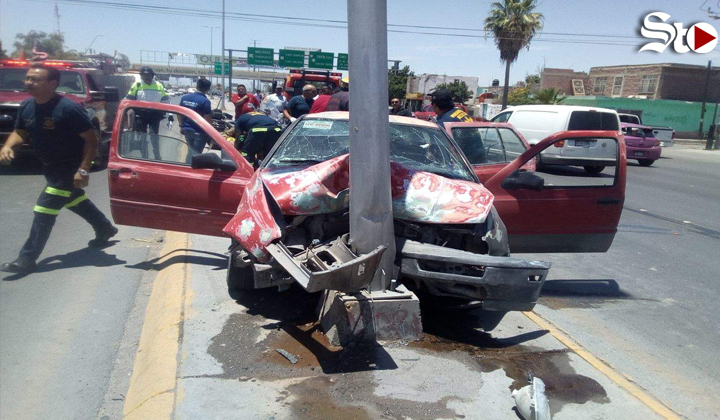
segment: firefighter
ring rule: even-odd
[[[255,163],[256,161],[265,157],[281,135],[282,130],[274,119],[268,116],[264,112],[258,111],[255,111],[241,115],[235,122],[235,137],[239,139],[235,143],[236,149],[242,152],[243,156],[251,163]],[[240,134],[245,134],[243,142],[239,140]]]
[[[451,91],[447,89],[438,89],[433,93],[431,102],[433,109],[437,116],[436,122],[443,128],[445,122],[473,122],[472,118],[468,116],[466,112],[461,109],[455,107]]]
[[[25,86],[32,97],[21,104],[15,126],[6,143],[0,150],[0,163],[9,165],[15,157],[14,152],[24,141],[32,140],[36,154],[42,163],[43,171],[47,184],[34,207],[34,217],[29,237],[22,248],[16,261],[0,265],[1,271],[25,274],[36,270],[36,263],[46,244],[60,210],[64,207],[85,219],[94,228],[96,237],[87,244],[92,247],[103,247],[118,231],[104,215],[88,198],[83,189],[89,182],[89,170],[99,144],[98,134],[84,109],[73,101],[56,93],[60,80],[60,73],[56,68],[34,65],[25,76]]]

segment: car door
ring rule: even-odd
[[[485,185],[495,196],[494,205],[507,228],[511,252],[606,252],[613,241],[621,214],[625,195],[626,163],[625,146],[621,135],[613,131],[565,131],[550,136],[532,147],[488,180]],[[569,139],[580,139],[585,138],[606,138],[615,147],[616,163],[599,174],[587,174],[580,167],[560,166],[542,170],[548,172],[534,172],[523,170],[522,166],[545,149]]]
[[[508,164],[514,160],[530,147],[520,134],[515,131],[510,124],[500,123],[474,122],[450,122],[445,124],[445,129],[456,142],[468,159],[480,181],[484,183]],[[533,159],[523,167],[528,170],[535,170]]]
[[[123,101],[118,111],[114,126],[108,164],[108,171],[111,211],[116,224],[218,236],[222,236],[222,229],[234,215],[247,183],[253,172],[252,166],[243,158],[239,152],[206,121],[192,110],[174,105],[133,101]],[[216,168],[195,169],[190,166],[194,156],[203,154],[200,146],[193,146],[199,138],[220,150],[209,148],[203,155],[216,154],[224,164]],[[199,130],[196,134],[185,129],[182,134],[181,119],[193,121]]]

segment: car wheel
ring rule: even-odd
[[[228,291],[237,290],[251,290],[255,288],[254,279],[254,272],[251,265],[244,267],[235,267],[232,263],[232,254],[228,257],[227,280]]]
[[[605,166],[583,166],[584,170],[590,174],[598,174],[604,170],[605,168]]]
[[[648,159],[639,159],[638,161],[640,165],[640,166],[647,167],[651,166],[654,162],[654,160]]]

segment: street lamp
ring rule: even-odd
[[[96,35],[88,47],[86,48],[85,53],[86,55],[90,49],[90,47],[94,44],[95,40],[99,37],[104,37],[104,35],[100,34],[101,35]]]
[[[210,28],[211,32],[210,47],[210,56],[214,55],[213,54],[213,29],[220,29],[220,27],[203,25],[202,27],[206,28]]]

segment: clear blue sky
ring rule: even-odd
[[[642,19],[649,12],[662,11],[671,15],[670,21],[684,23],[686,28],[697,22],[708,22],[720,31],[720,20],[711,20],[700,8],[704,0],[667,0],[645,1],[611,0],[598,1],[543,0],[537,10],[545,15],[544,33],[531,43],[530,50],[523,50],[511,70],[511,82],[523,79],[526,73],[534,73],[540,65],[587,71],[593,66],[669,62],[705,65],[709,59],[720,65],[720,47],[708,54],[677,54],[668,49],[663,53],[637,52],[643,40],[637,38]],[[208,53],[210,48],[210,31],[201,25],[221,26],[220,18],[184,16],[102,8],[60,2],[61,26],[68,48],[84,51],[97,34],[105,35],[96,40],[93,49],[110,53],[115,50],[125,53],[136,63],[140,57],[140,49],[193,53]],[[461,38],[418,34],[388,33],[389,58],[400,60],[417,73],[432,73],[480,77],[480,85],[485,85],[495,78],[502,79],[505,72],[492,38]],[[287,46],[319,48],[332,52],[347,52],[347,30],[312,26],[290,26],[251,21],[227,20],[226,47],[243,49],[258,39],[258,46],[278,49]],[[462,1],[388,0],[388,23],[462,28],[481,28],[491,4],[487,1]],[[50,32],[55,29],[54,2],[46,0],[0,0],[0,37],[6,50],[11,53],[15,34],[32,30]],[[227,0],[227,11],[285,17],[313,18],[347,20],[346,1],[292,1],[265,0],[252,2]],[[115,0],[119,2],[221,11],[221,0],[145,0]],[[633,45],[606,45],[547,42],[554,39],[588,39],[600,42],[604,40],[625,42]],[[627,38],[576,37],[553,35],[549,33],[569,33],[622,36]],[[220,50],[220,30],[214,30],[214,48],[217,55]],[[706,5],[718,10],[718,0],[709,0]],[[394,28],[404,30],[427,31],[419,29]]]

